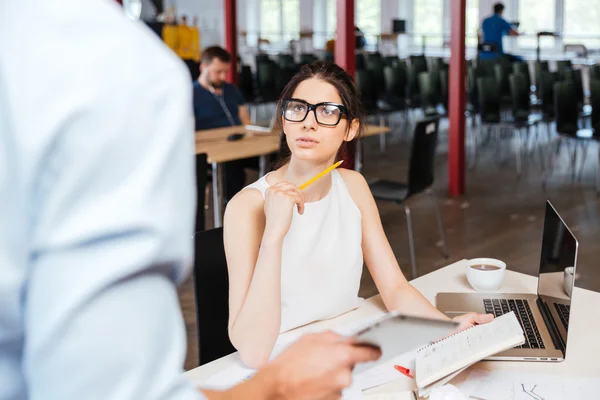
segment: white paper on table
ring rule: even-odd
[[[408,369],[414,374],[415,369],[416,349],[415,349],[392,359],[387,362],[372,368],[355,376],[355,381],[354,385],[358,386],[361,390],[365,390],[379,386],[401,379],[405,379],[411,381],[411,386],[414,386],[414,380],[402,374],[394,368],[394,365],[399,365]]]
[[[405,392],[393,393],[379,394],[363,395],[363,400],[417,400],[417,399],[413,391],[403,391]]]
[[[468,396],[488,400],[559,400],[582,399],[592,399],[597,398],[600,387],[600,379],[575,377],[565,377],[561,375],[517,373],[505,371],[494,371],[474,370],[460,386],[461,391]]]

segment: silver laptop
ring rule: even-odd
[[[270,133],[273,131],[276,121],[276,112],[272,117],[271,119],[268,127],[263,126],[259,125],[245,125],[244,128],[251,131],[260,132]]]
[[[537,295],[532,294],[464,293],[439,293],[436,297],[436,306],[450,318],[467,312],[490,313],[497,316],[514,311],[523,329],[526,340],[525,344],[488,358],[490,360],[515,360],[553,362],[565,360],[566,352],[572,291],[575,283],[578,242],[572,233],[548,200],[546,206],[540,260]]]

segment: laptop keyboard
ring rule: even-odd
[[[483,299],[486,314],[487,313],[492,314],[496,317],[506,314],[512,311],[514,312],[523,330],[526,342],[520,346],[515,346],[518,348],[545,349],[545,347],[538,328],[531,311],[528,301],[523,299],[510,300],[502,299]]]
[[[568,330],[568,326],[570,313],[570,305],[561,304],[557,303],[554,303],[555,308],[565,329]]]

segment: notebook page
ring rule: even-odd
[[[458,370],[489,356],[511,348],[525,342],[523,332],[514,313],[510,312],[495,319],[490,323],[476,326],[448,337],[418,351],[416,363],[416,381],[419,388],[424,387]]]

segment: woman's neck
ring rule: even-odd
[[[330,160],[322,162],[308,162],[295,159],[293,156],[289,163],[281,169],[281,179],[299,186],[301,185],[332,165],[335,160]],[[325,197],[331,188],[331,175],[327,174],[319,179],[303,190],[304,195],[307,202],[317,201]]]

